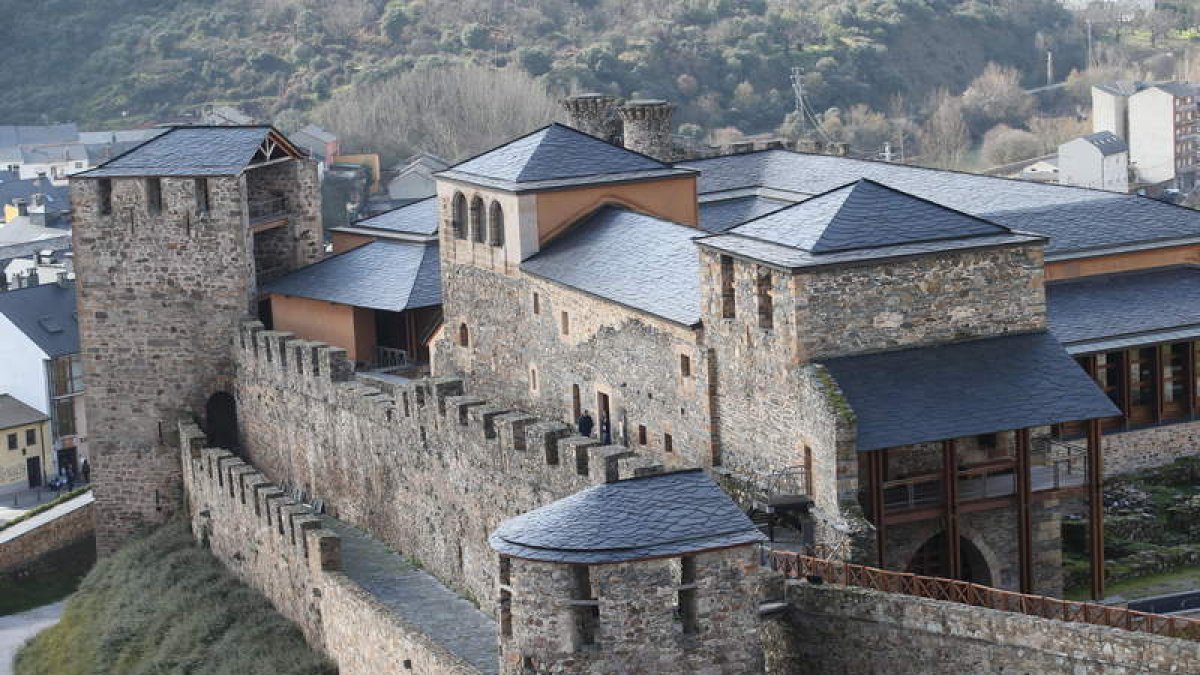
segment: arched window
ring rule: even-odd
[[[459,346],[464,347],[469,346],[469,330],[466,324],[462,323],[459,327],[459,334],[458,336]]]
[[[466,239],[466,200],[464,196],[461,192],[455,192],[452,202],[452,218],[451,223],[453,235],[455,239]]]
[[[484,203],[481,197],[477,196],[472,199],[470,211],[470,215],[472,239],[477,242],[482,243],[485,241],[485,216]]]
[[[488,235],[488,243],[494,246],[504,246],[504,219],[502,209],[497,201],[492,201],[490,206]]]

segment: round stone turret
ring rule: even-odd
[[[618,109],[623,125],[623,143],[626,148],[655,158],[661,161],[672,161],[674,155],[671,134],[674,106],[664,100],[632,100]]]
[[[561,102],[569,114],[571,127],[611,143],[620,134],[620,121],[616,114],[617,98],[599,93],[584,93],[570,96]]]

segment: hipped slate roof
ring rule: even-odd
[[[1085,278],[1046,284],[1047,310],[1050,329],[1071,353],[1084,353],[1200,337],[1200,267],[1186,266]]]
[[[354,223],[347,228],[377,229],[404,234],[431,236],[437,233],[439,215],[436,197],[429,197]]]
[[[725,234],[704,238],[699,242],[707,247],[791,268],[841,263],[901,255],[909,255],[964,248],[1030,242],[1038,239],[964,213],[906,194],[888,186],[865,178],[729,229]]]
[[[1128,151],[1128,147],[1125,141],[1113,133],[1108,131],[1103,131],[1084,136],[1082,138],[1097,148],[1103,156],[1108,156]]]
[[[857,450],[861,452],[1079,420],[1117,416],[1120,412],[1051,334],[1044,332],[987,338],[949,344],[822,360],[823,364],[841,390],[857,422]]]
[[[639,310],[688,326],[696,325],[700,320],[700,289],[699,258],[692,240],[703,233],[689,227],[617,207],[602,207],[574,225],[537,254],[520,264],[524,272]]]
[[[331,302],[358,307],[396,312],[441,304],[440,268],[437,244],[418,244],[388,241],[375,241],[300,269],[270,283],[263,288],[264,292]]]
[[[270,136],[280,143],[291,154],[296,154],[283,136],[269,126],[196,126],[192,127],[175,127],[94,169],[75,175],[90,178],[156,176],[230,176],[239,174],[248,167],[260,147]]]
[[[22,402],[9,394],[0,394],[0,429],[7,429],[43,421],[49,419],[46,415]]]
[[[749,519],[707,474],[698,469],[631,479],[595,486],[502,523],[489,537],[490,546],[502,554],[525,559],[571,564],[606,564],[656,557],[675,556],[760,542],[766,540]]]
[[[748,221],[779,210],[791,204],[791,202],[756,196],[748,196],[709,202],[699,203],[700,227],[709,233],[721,233]]]
[[[78,326],[76,318],[76,296],[74,283],[63,287],[55,283],[51,283],[0,293],[0,315],[4,316],[51,358],[80,352]]]
[[[856,159],[773,150],[687,162],[679,165],[701,171],[697,187],[702,196],[728,192],[741,196],[766,190],[776,197],[815,195],[862,178],[876,180],[898,190],[985,219],[1011,229],[1049,237],[1047,259],[1058,259],[1128,248],[1138,249],[1174,242],[1200,240],[1200,212],[1143,197],[1065,186],[1053,185]]]
[[[438,173],[438,177],[460,180],[475,184],[512,191],[530,190],[657,177],[692,174],[690,170],[673,168],[650,157],[611,144],[561,124],[555,123]]]

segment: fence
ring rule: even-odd
[[[1124,608],[1007,591],[962,581],[896,572],[838,561],[811,557],[788,551],[771,551],[768,556],[772,568],[791,578],[820,578],[822,582],[836,585],[857,586],[885,592],[902,594],[1057,620],[1085,623],[1190,640],[1200,640],[1200,620],[1141,612]]]

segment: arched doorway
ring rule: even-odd
[[[946,578],[951,578],[945,532],[939,532],[924,543],[911,558],[907,572],[919,575]],[[964,537],[960,537],[961,573],[958,579],[974,583],[989,586],[993,586],[992,572],[983,554],[972,541]]]
[[[209,397],[205,409],[205,431],[208,442],[211,446],[235,450],[238,446],[238,430],[236,404],[233,396],[225,392],[218,392]]]

